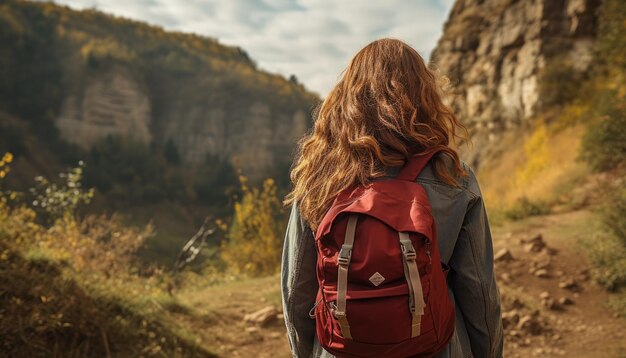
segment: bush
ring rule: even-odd
[[[264,181],[262,188],[251,188],[247,186],[245,177],[240,177],[242,192],[241,200],[235,204],[235,214],[229,231],[227,240],[223,242],[221,249],[221,258],[234,273],[255,276],[269,275],[278,272],[280,265],[280,253],[282,248],[284,223],[281,219],[283,212],[281,202],[277,195],[274,181],[270,178]]]
[[[626,217],[626,189],[611,189],[610,192],[614,194],[611,199],[600,211],[606,232],[600,233],[591,244],[590,257],[593,266],[592,273],[595,281],[608,290],[617,293],[615,296],[610,298],[609,305],[618,311],[619,314],[626,315],[626,222],[623,217]]]
[[[125,272],[131,267],[136,258],[136,252],[144,243],[146,239],[153,235],[154,229],[149,225],[142,230],[133,229],[123,226],[122,222],[116,214],[111,217],[91,215],[77,222],[72,218],[65,218],[56,222],[49,230],[45,242],[39,243],[51,252],[56,251],[71,258],[72,266],[79,270],[87,268],[95,269],[108,275],[115,272]]]
[[[529,199],[525,196],[523,196],[516,201],[516,203],[504,211],[504,215],[509,219],[514,220],[519,220],[531,216],[544,215],[549,213],[549,209],[544,203],[538,202],[534,202]]]
[[[590,259],[593,265],[592,273],[595,280],[609,291],[616,291],[622,288],[626,287],[626,249],[616,236],[603,234],[597,236],[592,244],[592,248],[590,252]]]
[[[0,194],[0,298],[0,355],[15,357],[83,356],[104,357],[128,357],[177,356],[210,357],[214,356],[181,330],[175,321],[168,320],[166,310],[157,305],[147,305],[146,301],[154,302],[159,297],[164,295],[164,281],[162,277],[139,277],[132,262],[136,250],[151,232],[149,228],[142,232],[122,226],[116,218],[94,217],[78,220],[75,215],[76,203],[84,192],[80,189],[80,169],[65,173],[66,184],[62,186],[42,185],[40,202],[50,204],[36,209],[46,208],[62,214],[49,229],[37,222],[37,212],[25,206],[8,207],[5,193]],[[0,171],[7,173],[12,157],[6,154],[0,161]],[[71,189],[66,183],[73,183]]]
[[[626,2],[619,0],[604,0],[600,8],[598,35],[593,67],[594,73],[593,83],[596,88],[592,93],[591,110],[592,116],[589,128],[583,139],[581,150],[581,158],[587,161],[595,171],[601,171],[610,170],[626,163],[626,104],[624,100],[626,96],[626,38],[623,34],[626,30]]]
[[[621,191],[616,190],[610,203],[602,210],[603,222],[611,234],[618,238],[622,245],[626,248],[626,189],[622,188]]]
[[[175,164],[170,164],[167,160],[174,160],[175,153],[175,148],[156,145],[150,146],[144,143],[128,138],[117,136],[109,136],[95,144],[91,149],[87,160],[88,166],[85,171],[85,181],[87,185],[93,186],[101,193],[106,195],[113,202],[126,206],[130,203],[135,204],[157,203],[167,200],[179,202],[188,202],[193,196],[189,185],[185,179],[182,170]]]
[[[550,60],[542,70],[539,77],[539,96],[544,106],[562,105],[572,101],[574,99],[579,97],[580,87],[580,83],[583,78],[582,72],[576,70],[570,60],[564,57],[557,57]]]
[[[594,170],[599,171],[606,171],[617,167],[626,163],[626,104],[614,90],[605,90],[594,102],[594,108],[599,120],[591,125],[583,137],[581,149],[581,158],[587,161]]]
[[[9,152],[8,152],[4,154],[4,155],[0,160],[0,180],[4,179],[6,175],[10,172],[10,169],[9,164],[12,162],[13,158],[13,154]]]
[[[151,316],[143,314],[116,297],[98,296],[71,275],[65,275],[63,264],[43,259],[29,259],[5,245],[6,236],[0,236],[0,293],[0,347],[3,357],[51,357],[55,356],[76,357],[80,356],[99,357],[172,357],[176,356],[211,357],[215,356],[191,340],[176,334],[174,326],[163,321],[156,315]]]
[[[93,196],[93,189],[83,190],[81,182],[83,172],[84,164],[79,161],[79,166],[58,175],[64,181],[58,185],[41,176],[35,177],[36,186],[30,189],[33,198],[32,205],[37,212],[47,223],[51,223],[66,216],[73,216],[79,204],[88,204]]]

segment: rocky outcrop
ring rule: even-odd
[[[86,76],[85,84],[65,99],[56,123],[63,138],[86,149],[109,135],[127,136],[149,145],[152,140],[163,143],[171,140],[175,144],[184,163],[191,165],[204,165],[211,158],[230,162],[253,180],[273,175],[280,165],[289,162],[297,139],[303,135],[309,125],[310,116],[306,106],[296,104],[285,108],[266,102],[274,99],[254,94],[228,102],[211,101],[215,92],[222,93],[220,88],[196,88],[197,84],[181,81],[178,92],[168,93],[164,96],[156,96],[160,92],[149,87],[139,73],[120,63]],[[174,78],[165,78],[155,85],[167,87],[178,81]],[[186,92],[195,91],[201,93],[195,98],[186,97]],[[202,93],[206,93],[206,100],[202,101]],[[155,97],[161,97],[157,104]]]
[[[551,61],[557,58],[568,60],[574,70],[582,72],[587,70],[592,58],[592,46],[594,42],[597,18],[596,12],[601,0],[531,0],[527,1],[507,0],[457,0],[444,27],[444,33],[431,56],[431,62],[451,79],[455,95],[450,98],[450,104],[457,115],[469,128],[474,144],[471,150],[463,153],[465,159],[477,167],[488,158],[490,149],[504,131],[516,128],[538,114],[542,107],[540,87],[542,69]]]
[[[150,130],[151,115],[150,110],[150,102],[140,82],[134,78],[132,72],[123,67],[116,66],[106,71],[87,78],[84,89],[65,98],[56,124],[63,138],[84,148],[88,148],[100,139],[110,135],[119,135],[131,137],[142,142],[148,143],[152,136]]]

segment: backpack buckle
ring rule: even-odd
[[[346,317],[346,312],[344,311],[338,311],[338,308],[335,302],[330,302],[330,309],[333,316],[338,319],[342,317]]]
[[[350,262],[351,256],[352,245],[348,245],[344,244],[341,248],[338,255],[338,264],[342,266],[348,266]]]
[[[400,240],[401,248],[402,253],[406,260],[408,261],[412,261],[416,259],[416,252],[410,240]]]

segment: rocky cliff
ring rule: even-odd
[[[41,125],[42,121],[53,122],[63,139],[87,150],[109,135],[128,137],[151,146],[174,145],[182,162],[188,166],[199,166],[219,160],[229,162],[253,179],[285,176],[296,141],[311,124],[311,110],[319,98],[305,89],[295,78],[289,80],[259,69],[242,49],[221,44],[215,39],[189,34],[169,32],[155,26],[109,15],[93,10],[78,11],[49,3],[10,1],[0,2],[0,71],[0,109]]]
[[[601,0],[457,0],[444,27],[444,33],[431,55],[431,62],[451,79],[454,95],[450,97],[450,103],[455,112],[470,131],[474,145],[464,153],[465,159],[477,166],[488,161],[493,148],[504,132],[518,129],[539,115],[545,107],[546,90],[544,84],[546,80],[546,70],[551,66],[567,66],[568,70],[584,75],[590,65],[597,25],[597,11]]]
[[[89,73],[83,80],[85,85],[71,92],[65,98],[55,122],[63,138],[86,149],[109,135],[118,135],[149,144],[152,140],[162,143],[170,141],[175,144],[183,162],[189,165],[202,165],[213,159],[228,161],[252,179],[258,179],[275,174],[275,169],[284,169],[290,159],[290,153],[298,138],[302,136],[310,124],[311,101],[295,98],[291,107],[284,108],[260,93],[231,94],[235,97],[228,101],[222,100],[224,95],[219,86],[205,82],[212,77],[205,69],[198,69],[198,77],[188,80],[172,77],[146,85],[147,79],[127,65],[118,63]]]

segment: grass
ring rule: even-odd
[[[0,265],[0,335],[3,354],[10,356],[48,357],[97,356],[136,357],[140,356],[169,357],[197,356],[208,357],[215,356],[198,344],[157,307],[141,303],[136,297],[124,298],[128,290],[120,290],[121,286],[136,286],[136,283],[119,284],[94,290],[93,283],[85,285],[84,276],[71,274],[63,265],[33,255],[28,258],[2,244],[3,259]]]
[[[480,167],[478,174],[486,203],[495,218],[519,219],[530,215],[547,213],[554,205],[571,205],[574,201],[570,195],[574,187],[584,180],[590,174],[586,164],[577,160],[581,139],[584,132],[584,125],[579,125],[563,128],[553,125],[540,124],[532,131],[524,136],[517,133],[506,134],[502,141],[503,147],[498,158],[487,167]]]
[[[25,357],[73,357],[77,356],[124,357],[209,357],[216,356],[186,326],[179,323],[177,317],[194,312],[167,294],[166,288],[171,276],[163,272],[141,275],[132,258],[133,249],[144,237],[140,231],[121,226],[113,218],[99,217],[78,222],[70,216],[58,221],[50,227],[39,225],[35,211],[24,207],[9,208],[5,197],[0,197],[0,349],[2,355]]]

